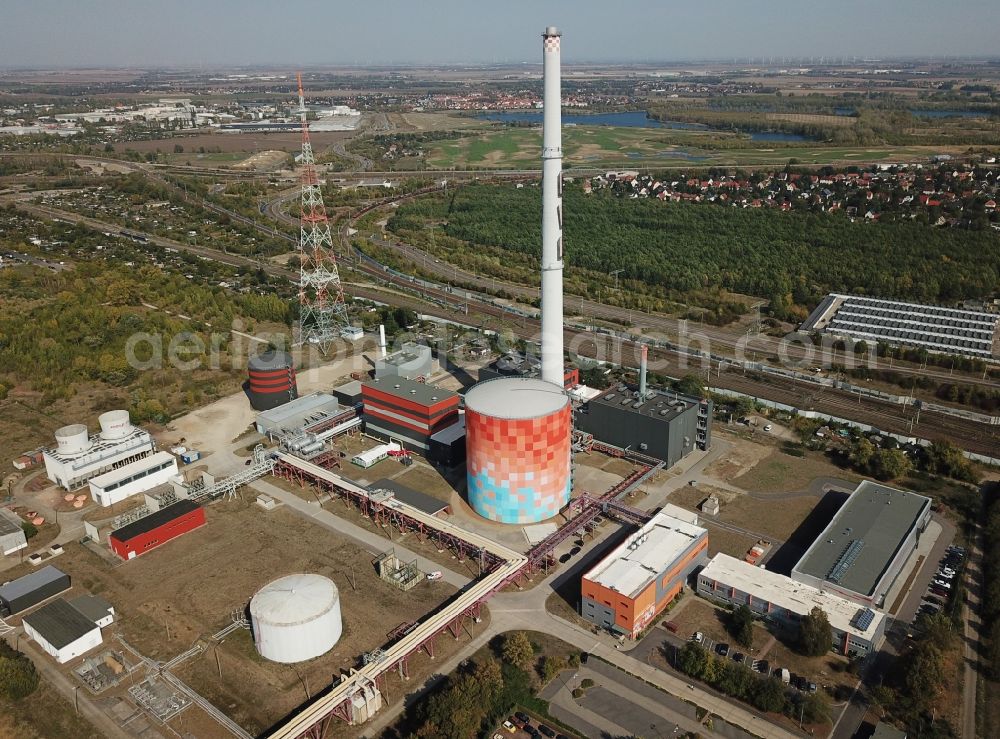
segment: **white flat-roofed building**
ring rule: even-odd
[[[865,606],[884,607],[887,596],[906,568],[931,520],[932,499],[924,496],[863,480],[790,572],[792,579],[836,594]]]
[[[691,572],[706,560],[708,543],[708,531],[696,524],[661,511],[583,576],[581,586],[581,615],[588,620],[615,633],[635,638],[649,623],[680,591]]]
[[[852,601],[724,554],[720,553],[715,555],[709,563],[697,576],[697,593],[703,597],[735,606],[746,605],[757,616],[787,626],[794,626],[815,607],[819,607],[829,619],[833,634],[832,648],[843,654],[856,653],[862,655],[878,649],[884,638],[887,618],[883,612],[862,606]]]
[[[89,480],[92,497],[101,505],[107,507],[136,494],[141,493],[168,482],[179,473],[176,458],[167,452],[161,451]]]
[[[69,604],[66,600],[59,598],[42,607],[23,618],[22,626],[26,634],[36,642],[42,650],[54,657],[60,665],[68,662],[103,643],[100,627]]]
[[[22,525],[22,520],[18,515],[6,508],[0,508],[0,553],[8,555],[27,547],[26,537]]]

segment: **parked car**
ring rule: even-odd
[[[517,731],[517,727],[509,720],[505,720],[502,725],[503,728],[510,733],[513,733]]]
[[[554,738],[556,733],[553,729],[541,723],[538,728],[541,734],[547,737]]]
[[[432,571],[426,574],[426,579],[430,581],[434,581],[442,579],[443,575],[442,571]]]
[[[570,551],[570,555],[573,556],[577,555],[581,550],[582,549],[578,546],[574,546]]]
[[[522,712],[515,712],[514,717],[520,722],[525,725],[530,725],[530,717],[526,714]]]
[[[772,424],[766,424],[762,429],[766,432],[771,432],[773,428]]]
[[[699,631],[694,633],[690,639],[697,644],[702,644],[704,640],[704,636],[702,632]]]
[[[732,659],[736,662],[742,664],[745,659],[745,655],[741,652],[737,651],[732,655]]]
[[[938,586],[947,590],[951,588],[951,583],[946,580],[936,579],[932,581],[932,585]]]
[[[561,555],[559,559],[560,563],[564,564],[570,561],[571,557],[572,556],[568,553],[564,553],[566,554]]]
[[[728,656],[730,650],[730,646],[725,643],[721,643],[716,646],[716,652],[719,656],[724,657]]]

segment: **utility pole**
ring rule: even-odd
[[[616,269],[618,270],[613,270],[610,274],[614,276],[615,282],[615,286],[614,288],[617,292],[619,289],[619,276],[625,269]]]

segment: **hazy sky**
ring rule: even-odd
[[[211,65],[459,63],[539,61],[540,33],[545,25],[557,25],[564,31],[563,62],[747,58],[751,56],[848,56],[885,57],[911,55],[1000,55],[996,37],[1000,21],[1000,0],[644,0],[314,0],[11,0],[0,5],[0,67]]]

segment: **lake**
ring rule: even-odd
[[[709,131],[717,130],[703,124],[674,121],[661,121],[650,118],[642,110],[625,112],[574,114],[564,114],[562,119],[564,127],[576,125],[588,125],[642,128],[656,128]],[[500,112],[487,112],[476,115],[478,119],[507,123],[517,123],[542,124],[544,114],[540,111]],[[749,131],[750,140],[768,142],[803,142],[811,139],[797,134],[774,131]]]

